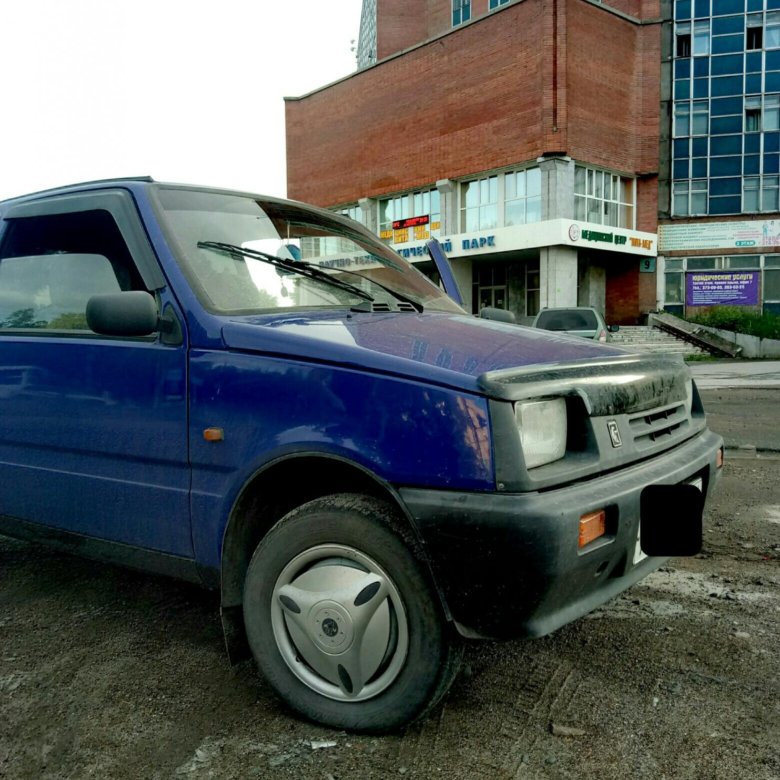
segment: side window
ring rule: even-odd
[[[93,295],[145,288],[113,217],[106,211],[96,210],[75,213],[10,220],[0,246],[0,328],[26,328],[68,330],[88,330],[86,319],[86,304]]]

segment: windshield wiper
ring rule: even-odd
[[[317,266],[308,262],[282,258],[257,250],[243,247],[229,243],[212,241],[199,241],[197,246],[231,255],[238,255],[260,260],[277,267],[330,285],[352,293],[370,302],[374,303],[374,298],[368,293],[356,286],[337,278],[322,270]]]

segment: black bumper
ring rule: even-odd
[[[684,444],[653,459],[598,478],[559,489],[524,494],[468,493],[403,488],[400,492],[426,546],[433,573],[450,615],[463,636],[501,638],[542,636],[587,613],[650,573],[664,562],[665,558],[646,558],[634,565],[642,489],[651,484],[675,484],[701,478],[705,496],[710,494],[719,475],[715,459],[723,443],[721,437],[707,430]],[[607,513],[607,535],[582,549],[578,547],[579,520],[582,514],[604,508]]]

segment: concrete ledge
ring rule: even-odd
[[[660,329],[692,343],[712,353],[729,357],[741,357],[742,347],[731,340],[722,337],[712,329],[688,322],[668,313],[651,313],[648,318],[648,323],[652,326]]]
[[[742,334],[730,331],[702,326],[697,326],[733,344],[741,350],[740,356],[750,358],[780,358],[780,340],[768,339],[764,339],[746,334]]]

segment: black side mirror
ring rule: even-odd
[[[156,302],[153,296],[143,291],[129,291],[120,293],[95,295],[88,300],[86,311],[87,324],[96,334],[112,336],[145,336],[157,332],[159,328],[159,315]]]

